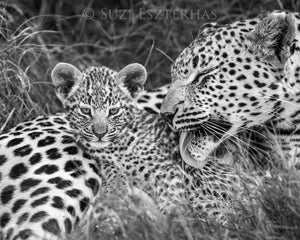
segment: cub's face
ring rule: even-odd
[[[96,149],[102,148],[108,146],[114,139],[124,132],[127,124],[131,121],[132,117],[128,113],[129,105],[134,104],[133,100],[142,89],[146,78],[146,73],[143,67],[138,64],[132,64],[122,69],[119,73],[108,68],[104,67],[91,67],[81,73],[80,71],[70,64],[61,63],[56,66],[52,72],[52,77],[53,81],[56,86],[57,95],[62,101],[74,135],[79,142],[85,146]]]
[[[126,104],[130,104],[128,100],[121,96],[122,93],[115,80],[117,73],[105,67],[97,68],[93,67],[86,70],[82,75],[82,79],[76,91],[65,101],[64,105],[67,112],[67,118],[70,122],[72,128],[79,139],[90,143],[95,143],[99,146],[107,146],[122,130],[127,122],[125,118],[126,116]]]

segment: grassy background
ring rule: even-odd
[[[77,229],[67,240],[72,240],[76,239],[81,240],[106,240],[110,239],[121,240],[127,240],[131,239],[140,240],[148,239],[155,240],[227,240],[296,240],[300,239],[300,183],[299,172],[290,171],[286,172],[277,172],[276,176],[265,179],[257,189],[250,194],[249,181],[244,187],[245,189],[242,194],[246,202],[237,197],[230,200],[230,212],[226,214],[228,221],[226,227],[223,225],[207,218],[205,214],[200,211],[194,212],[187,207],[187,211],[183,215],[179,216],[170,214],[164,219],[159,218],[154,220],[149,219],[149,216],[145,210],[139,207],[139,204],[131,199],[127,199],[118,195],[106,196],[101,199],[103,210],[100,217],[92,219],[91,224],[88,230],[88,234],[83,234],[82,229]]]
[[[254,17],[262,11],[281,9],[300,11],[300,2],[296,0],[178,0],[150,0],[138,1],[130,0],[114,1],[110,0],[96,1],[67,1],[12,0],[1,1],[0,56],[0,134],[18,123],[42,114],[50,114],[59,111],[61,107],[54,93],[50,78],[50,71],[58,61],[70,62],[81,69],[91,65],[105,65],[117,70],[130,63],[137,62],[145,65],[149,73],[147,88],[160,86],[170,81],[170,65],[179,53],[194,39],[201,24],[212,21],[227,23],[240,19]],[[93,239],[254,239],[300,239],[300,185],[299,173],[291,171],[285,172],[275,172],[276,178],[265,181],[253,196],[255,200],[250,206],[238,201],[235,204],[236,209],[230,218],[229,227],[225,228],[215,223],[196,220],[191,212],[184,216],[188,224],[184,226],[178,217],[168,216],[167,227],[162,229],[156,226],[162,224],[151,221],[126,201],[104,199],[124,220],[124,230],[110,236],[98,232],[95,226],[91,232]],[[168,18],[143,20],[136,15],[124,19],[103,19],[100,9],[128,9],[136,13],[141,9],[184,9],[191,12],[199,9],[200,16],[206,12],[208,16],[185,19]],[[85,8],[92,8],[95,16],[91,19],[84,18],[82,14]],[[79,239],[78,235],[69,239]]]

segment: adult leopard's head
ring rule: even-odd
[[[58,63],[54,68],[51,74],[52,80],[56,88],[57,97],[61,100],[66,111],[67,117],[73,130],[75,135],[82,144],[88,144],[97,149],[109,145],[112,140],[121,133],[124,128],[129,121],[127,111],[129,106],[133,104],[133,100],[143,89],[147,74],[145,69],[142,65],[135,63],[124,67],[121,71],[117,72],[106,67],[91,67],[82,72],[72,65],[67,63]]]
[[[195,167],[202,167],[207,159],[225,138],[235,136],[238,131],[273,120],[280,120],[283,116],[294,112],[286,102],[291,100],[291,91],[283,81],[283,68],[292,53],[296,26],[296,15],[283,12],[276,12],[258,19],[239,21],[229,25],[221,26],[212,26],[200,33],[195,41],[179,55],[172,67],[172,83],[161,108],[161,114],[175,129],[181,132],[180,145],[181,155],[186,162]],[[192,153],[196,148],[199,155],[195,158]],[[269,31],[274,34],[264,36]],[[257,46],[263,42],[265,45]]]

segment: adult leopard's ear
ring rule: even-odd
[[[292,44],[295,38],[296,34],[296,26],[294,20],[292,16],[289,12],[272,12],[261,17],[261,19],[253,30],[245,36],[249,41],[249,52],[254,54],[261,58],[271,61],[279,61],[280,64],[284,64],[289,57],[291,56],[293,47],[292,48]]]
[[[214,22],[208,22],[210,23],[205,23],[201,25],[198,31],[198,33],[196,39],[198,38],[200,39],[204,37],[208,37],[206,36],[212,33],[212,32],[217,30],[220,26],[218,23]]]
[[[56,65],[52,71],[51,74],[52,81],[56,89],[56,93],[59,99],[63,102],[70,96],[75,89],[82,77],[82,75],[80,71],[74,66],[70,64],[61,62]]]
[[[123,91],[129,96],[133,99],[137,97],[140,92],[143,91],[145,82],[146,82],[147,77],[147,73],[145,67],[140,64],[136,63],[135,63],[125,66],[122,70],[121,69],[117,75],[117,80],[118,84]]]

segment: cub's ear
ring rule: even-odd
[[[52,71],[51,74],[52,81],[56,89],[56,93],[59,99],[63,102],[72,94],[72,90],[76,89],[74,87],[78,85],[78,84],[81,79],[81,73],[77,68],[70,64],[61,62],[57,64]]]
[[[250,41],[249,50],[251,52],[259,57],[272,61],[274,60],[284,64],[287,59],[291,54],[291,47],[296,34],[295,23],[291,14],[287,12],[279,12],[281,13],[272,12],[261,17],[261,19],[256,26],[254,30],[247,34],[246,38]]]
[[[140,64],[136,63],[135,63],[125,66],[122,70],[121,69],[117,75],[117,80],[118,84],[124,92],[132,98],[136,98],[141,91],[143,91],[145,82],[146,82],[147,74],[145,67]]]

